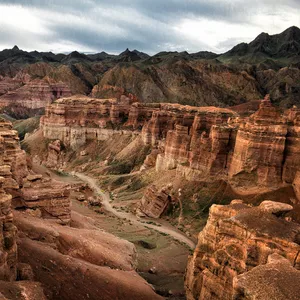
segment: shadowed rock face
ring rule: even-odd
[[[0,82],[0,95],[2,89],[2,96],[0,96],[0,107],[9,114],[17,118],[24,118],[38,112],[42,112],[46,105],[61,97],[66,97],[71,95],[71,92],[67,85],[62,82],[57,82],[53,81],[36,79],[34,80],[19,78],[18,77],[13,79],[5,77]]]
[[[171,197],[169,194],[172,188],[172,185],[168,185],[170,186],[165,187],[160,190],[159,190],[154,186],[150,186],[145,192],[138,209],[138,213],[153,218],[158,218],[164,213],[168,206],[171,202]]]
[[[284,284],[282,279],[276,276],[276,270],[261,278],[253,276],[263,270],[273,269],[274,265],[263,266],[268,262],[269,255],[276,254],[285,256],[291,266],[283,267],[281,276],[287,278],[293,274],[299,275],[300,264],[299,255],[300,247],[298,238],[300,231],[300,225],[279,218],[262,208],[267,205],[270,207],[270,202],[260,207],[250,207],[244,204],[239,200],[234,200],[231,205],[225,206],[213,205],[210,210],[209,218],[206,226],[199,235],[198,244],[193,255],[189,261],[186,277],[186,283],[187,299],[191,300],[212,299],[232,299],[235,292],[234,288],[240,291],[245,290],[244,298],[240,296],[234,299],[263,299],[264,292],[263,288],[258,288],[263,284],[263,280],[273,282],[274,293]],[[290,283],[291,295],[296,295],[298,287]],[[274,202],[274,206],[279,205]]]

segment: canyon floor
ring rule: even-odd
[[[42,174],[50,174],[53,179],[60,181],[64,183],[75,184],[84,183],[88,184],[93,191],[95,196],[100,196],[101,202],[101,207],[97,206],[89,206],[82,202],[80,202],[73,197],[71,204],[72,213],[77,213],[89,219],[92,224],[102,230],[133,243],[136,247],[138,255],[138,264],[137,269],[138,273],[154,287],[157,293],[169,299],[185,299],[184,282],[184,277],[188,256],[194,251],[196,239],[188,237],[168,222],[164,220],[156,220],[145,218],[139,218],[132,214],[114,207],[114,201],[110,198],[109,193],[104,191],[98,184],[96,179],[90,177],[84,174],[75,172],[60,174],[51,171],[44,166],[40,165],[34,165],[34,170]]]

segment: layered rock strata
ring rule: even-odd
[[[155,163],[157,172],[175,169],[178,175],[194,181],[222,179],[229,182],[237,188],[241,186],[271,188],[286,184],[292,184],[296,179],[297,171],[300,171],[300,124],[300,110],[295,107],[282,114],[272,106],[269,96],[260,101],[260,106],[257,112],[246,118],[242,118],[236,113],[228,109],[209,107],[194,107],[175,104],[149,104],[131,103],[130,99],[121,96],[121,100],[111,99],[97,99],[79,96],[57,100],[55,104],[49,105],[46,110],[46,114],[41,120],[41,127],[45,138],[52,140],[59,140],[63,144],[75,150],[94,140],[102,141],[116,135],[140,135],[144,143],[153,149],[153,154],[148,157],[143,168],[153,167],[153,159],[157,159]],[[49,160],[56,163],[58,152],[50,143]]]
[[[66,145],[70,146],[74,149],[77,149],[81,146],[85,145],[88,140],[105,140],[115,134],[126,134],[133,135],[131,131],[112,130],[113,127],[118,127],[127,121],[130,106],[126,99],[122,102],[119,103],[116,99],[95,99],[83,96],[76,96],[78,97],[66,98],[57,100],[56,103],[47,107],[45,116],[41,118],[41,125],[43,132],[45,138],[52,139],[56,139],[61,141]]]
[[[0,107],[13,106],[19,106],[24,107],[30,109],[38,109],[43,108],[47,105],[51,103],[56,99],[63,97],[71,96],[71,91],[65,83],[61,82],[49,82],[46,80],[38,80],[38,79],[29,82],[21,86],[17,89],[14,90],[9,86],[19,81],[14,80],[11,84],[11,80],[2,81],[0,87],[3,90],[8,90],[4,95],[0,96]],[[8,86],[6,87],[4,86],[7,81]]]
[[[236,181],[240,181],[239,186],[245,183],[252,176],[252,183],[264,185],[278,185],[282,180],[282,174],[284,158],[284,153],[286,146],[286,139],[288,128],[285,119],[281,117],[279,113],[271,104],[270,100],[267,98],[260,104],[260,109],[249,118],[246,123],[242,123],[239,127],[232,159],[229,170],[229,178]]]
[[[90,224],[80,214],[72,218],[77,228],[62,225],[70,224],[71,218],[69,194],[69,186],[34,173],[27,165],[25,154],[20,148],[16,132],[11,129],[11,124],[1,120],[0,125],[0,224],[1,228],[0,235],[0,281],[1,299],[94,299],[98,298],[105,299],[141,299],[158,300],[163,298],[156,294],[150,285],[135,272],[136,262],[136,250],[133,244],[115,237]],[[23,209],[12,212],[12,199],[15,206]],[[37,279],[42,283],[46,297],[40,283],[36,283],[33,279]],[[3,282],[13,280],[23,280],[16,282]]]
[[[27,177],[25,182],[21,190],[22,203],[26,207],[30,209],[40,209],[42,217],[47,218],[54,219],[58,220],[64,224],[70,223],[70,215],[71,211],[70,206],[70,201],[69,197],[70,193],[70,187],[66,184],[61,183],[50,179],[32,175]]]
[[[28,170],[27,163],[26,154],[20,147],[16,131],[12,130],[12,124],[0,119],[0,148],[1,152],[0,161],[0,176],[4,177],[3,184],[4,189],[12,196],[13,207],[17,207],[38,208],[42,210],[42,215],[47,218],[55,218],[63,222],[69,222],[70,218],[70,209],[69,190],[67,185],[45,178]]]
[[[253,275],[275,267],[268,265],[263,267],[270,259],[270,255],[277,254],[286,258],[290,266],[283,267],[281,276],[287,278],[292,274],[299,274],[300,260],[299,254],[300,248],[300,225],[278,217],[274,213],[278,214],[293,208],[283,204],[272,202],[263,202],[260,207],[251,207],[246,205],[240,200],[235,200],[228,206],[213,205],[210,210],[209,218],[206,226],[199,235],[198,244],[193,255],[190,259],[187,270],[186,279],[187,300],[233,299],[235,293],[240,294],[244,290],[244,296],[236,299],[266,299],[262,297],[264,291],[258,287],[262,284],[261,280]],[[276,276],[276,272],[270,272],[265,281],[272,281],[274,289],[278,289],[283,283],[281,279]],[[248,291],[253,292],[252,296],[246,297]],[[256,292],[261,296],[255,297]]]
[[[17,257],[16,234],[17,230],[13,222],[13,217],[11,207],[11,201],[12,197],[9,193],[8,195],[3,188],[5,182],[5,178],[0,177],[0,223],[1,229],[0,238],[1,242],[0,251],[0,280],[11,281],[16,279],[17,273]]]

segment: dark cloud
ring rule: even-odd
[[[237,33],[232,37],[233,32],[227,32],[225,36],[219,35],[220,40],[215,41],[214,45],[205,39],[197,39],[197,29],[200,37],[203,30],[207,30],[206,26],[192,29],[196,32],[192,35],[177,28],[185,20],[205,20],[209,22],[221,22],[235,25],[238,31],[240,26],[256,26],[258,31],[253,34],[253,39],[259,33],[259,25],[255,17],[256,13],[260,12],[267,15],[273,13],[277,8],[288,7],[295,11],[299,8],[299,0],[255,0],[251,2],[240,0],[213,0],[209,1],[197,0],[49,0],[45,1],[35,0],[0,0],[0,4],[9,6],[26,8],[40,20],[40,25],[49,31],[46,37],[40,34],[35,34],[25,28],[20,29],[5,27],[7,31],[0,30],[1,38],[0,45],[8,43],[10,38],[12,45],[19,43],[21,47],[35,49],[45,48],[46,38],[48,39],[49,49],[54,45],[74,45],[79,47],[79,51],[86,48],[95,51],[121,52],[126,48],[137,49],[150,53],[154,53],[164,50],[188,50],[192,52],[201,50],[222,51],[229,49],[236,43],[249,40],[249,36],[244,36]],[[212,30],[217,31],[216,25]],[[26,27],[26,20],[24,20],[24,27]],[[12,14],[12,25],[14,19]]]

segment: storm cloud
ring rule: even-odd
[[[293,25],[300,26],[300,5],[298,0],[268,0],[262,1],[228,0],[213,0],[209,1],[195,0],[82,0],[50,0],[46,1],[30,0],[0,0],[0,48],[10,48],[15,45],[26,50],[33,50],[61,52],[69,52],[75,50],[83,52],[97,52],[104,51],[112,53],[119,53],[127,48],[140,50],[152,54],[162,51],[184,51],[195,52],[203,50],[213,51],[218,53],[226,51],[239,42],[249,42],[263,31],[271,34],[278,33]]]

